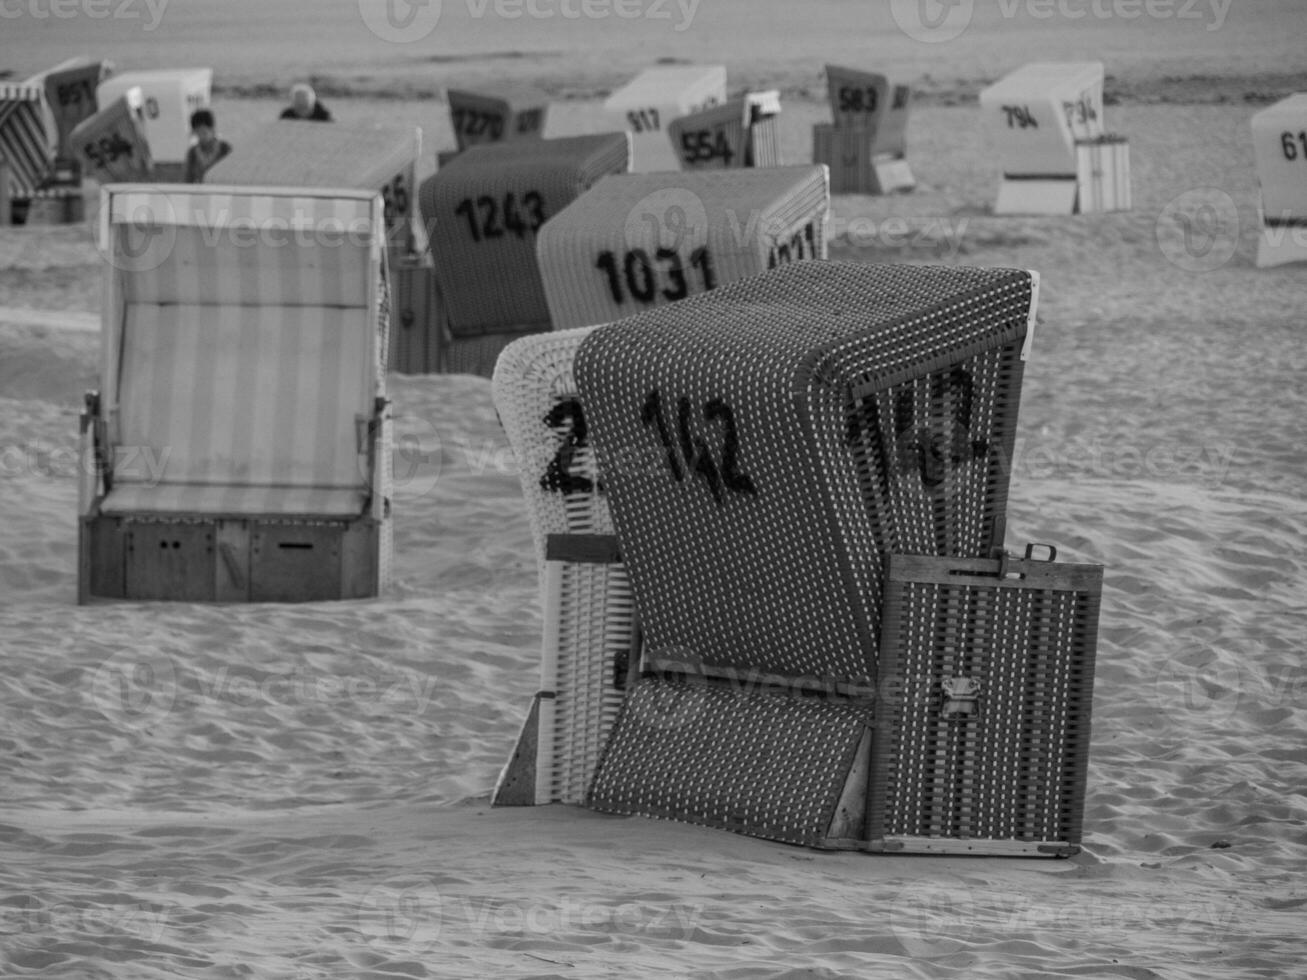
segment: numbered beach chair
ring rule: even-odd
[[[68,153],[77,163],[80,173],[103,184],[118,182],[149,181],[155,178],[155,168],[144,125],[144,100],[139,88],[128,88],[123,94],[77,125],[68,138]]]
[[[1255,114],[1251,121],[1254,155],[1260,189],[1260,211],[1261,227],[1256,262],[1259,268],[1307,260],[1307,94],[1300,93],[1289,97]]]
[[[261,127],[240,141],[227,156],[212,166],[205,175],[205,183],[232,185],[356,189],[380,193],[385,205],[388,246],[402,253],[412,249],[416,211],[416,166],[422,150],[422,129],[415,127],[376,127],[338,123],[327,126],[292,120],[279,120]]]
[[[627,172],[630,164],[630,137],[623,132],[556,139],[507,142],[470,147],[422,184],[419,197],[424,224],[428,229],[443,322],[434,326],[448,338],[441,371],[490,375],[497,357],[507,344],[518,337],[551,329],[550,313],[536,257],[537,241],[543,227],[605,176]]]
[[[780,158],[778,118],[780,111],[779,91],[747,93],[740,98],[672,120],[668,127],[670,138],[682,170],[780,166]]]
[[[1103,119],[1103,66],[1101,62],[1079,63],[1034,63],[1017,70],[980,92],[980,103],[1003,176],[994,214],[1066,214],[1129,209],[1130,205],[1128,146],[1123,137],[1106,137]]]
[[[913,189],[915,182],[906,159],[906,132],[912,92],[907,85],[895,84],[883,74],[827,65],[828,94],[834,122],[815,125],[813,132],[813,160],[831,167],[832,193],[885,194]]]
[[[650,307],[676,301],[790,261],[826,258],[825,222],[829,207],[828,172],[824,166],[809,165],[745,170],[622,175],[604,179],[544,225],[536,246],[550,316],[555,329],[611,322]]]
[[[548,112],[548,99],[536,89],[514,86],[494,86],[479,90],[449,89],[446,95],[458,152],[478,144],[525,139],[538,139],[542,137]]]
[[[677,170],[678,158],[668,138],[668,128],[674,119],[726,102],[726,71],[724,66],[676,65],[646,69],[628,83],[612,93],[603,103],[607,122],[615,128],[631,132],[633,141],[633,172],[645,172]]]
[[[92,73],[98,78],[106,66],[80,58],[66,61],[21,83],[0,83],[0,160],[4,160],[5,187],[0,189],[0,204],[12,210],[0,219],[0,223],[26,222],[33,207],[53,207],[57,221],[81,220],[81,175],[69,165],[67,140],[76,124],[96,110],[93,92],[88,104],[80,82]]]
[[[602,482],[587,436],[585,414],[571,373],[575,351],[593,327],[533,335],[513,342],[501,354],[492,380],[496,408],[517,458],[540,571],[544,615],[540,686],[511,758],[504,769],[492,799],[496,806],[583,802],[636,666],[638,630],[629,580],[618,554]]]
[[[887,680],[880,659],[887,553],[986,558],[1001,543],[1022,373],[1036,306],[1038,277],[1016,270],[860,265],[820,262],[789,265],[594,330],[576,353],[575,376],[640,618],[646,671],[628,697],[592,785],[588,804],[600,810],[662,816],[817,846],[872,847],[867,828],[871,751],[880,734],[877,695]]]
[[[385,391],[387,296],[384,212],[380,196],[368,191],[173,185],[109,185],[101,194],[100,231],[105,270],[100,390],[90,395],[82,424],[79,597],[216,602],[312,601],[376,596],[388,582],[390,559],[390,423]]]
[[[119,98],[130,88],[139,88],[143,97],[145,132],[155,162],[157,179],[178,182],[183,179],[186,155],[191,142],[190,116],[195,110],[211,106],[212,68],[183,68],[125,72],[113,75],[101,82],[97,91],[98,105],[105,106]]]

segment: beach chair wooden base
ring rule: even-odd
[[[1068,215],[1076,212],[1079,186],[1074,174],[1045,178],[1003,177],[994,210],[994,215]]]
[[[832,194],[857,194],[880,195],[910,191],[915,187],[915,181],[905,156],[877,151],[878,133],[874,130],[836,127],[830,124],[819,124],[813,127],[813,161],[829,166]]]
[[[800,698],[784,691],[740,690],[705,680],[643,678],[636,684],[619,717],[585,805],[597,811],[660,818],[718,828],[769,839],[820,848],[853,849],[861,846],[873,719],[871,704]]]
[[[1277,222],[1272,225],[1263,224],[1257,250],[1256,265],[1260,268],[1272,267],[1297,262],[1307,262],[1307,218]]]
[[[211,516],[179,518],[143,515],[127,517],[99,514],[81,520],[81,602],[96,598],[153,601],[220,602],[305,602],[374,597],[382,590],[382,555],[389,548],[390,520],[379,522],[366,517],[350,521],[220,518]]]

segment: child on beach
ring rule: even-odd
[[[199,109],[190,116],[190,127],[197,141],[188,149],[186,156],[184,181],[188,183],[202,183],[205,172],[216,163],[230,153],[232,148],[228,142],[217,138],[214,114],[208,109]]]

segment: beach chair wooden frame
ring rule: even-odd
[[[82,417],[79,504],[79,602],[96,598],[233,602],[324,600],[376,596],[388,581],[392,538],[389,404],[385,392],[389,294],[383,200],[374,191],[164,185],[109,185],[102,190],[99,235],[104,258],[101,377]]]
[[[492,381],[496,408],[517,459],[535,545],[544,615],[539,688],[513,753],[491,797],[495,806],[583,802],[628,686],[638,669],[639,630],[629,580],[618,553],[600,473],[586,434],[585,415],[571,374],[575,351],[593,328],[581,328],[531,336],[514,341],[501,354]]]

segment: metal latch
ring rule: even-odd
[[[944,717],[964,717],[974,714],[979,694],[980,684],[978,679],[969,677],[947,677],[942,679],[942,686],[944,697],[942,712]]]

